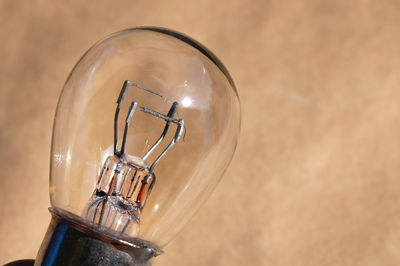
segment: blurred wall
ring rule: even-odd
[[[400,265],[400,104],[400,3],[396,1],[226,1],[76,1],[57,2],[48,0],[31,1],[0,0],[0,263],[35,256],[49,221],[48,174],[52,121],[59,93],[67,76],[77,60],[97,40],[117,30],[143,25],[153,25],[172,28],[194,37],[215,52],[230,70],[241,96],[243,111],[242,134],[236,155],[225,177],[206,204],[156,261],[154,265],[238,265],[309,266]]]

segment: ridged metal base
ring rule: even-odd
[[[115,239],[90,229],[62,216],[55,209],[50,209],[52,215],[52,219],[39,251],[34,265],[78,265],[123,266],[127,265],[134,266],[147,266],[151,265],[153,259],[158,253],[152,248],[141,246]]]

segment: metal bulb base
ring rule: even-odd
[[[147,247],[143,245],[144,241],[141,241],[139,246],[126,241],[113,238],[91,228],[82,225],[68,218],[61,216],[56,209],[50,209],[52,216],[50,224],[35,261],[35,266],[44,265],[80,265],[123,266],[127,265],[132,266],[150,266],[155,256],[163,252],[160,250],[154,249],[154,247]]]

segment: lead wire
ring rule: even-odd
[[[120,152],[119,153],[121,157],[124,153],[126,141],[127,136],[127,132],[131,121],[132,117],[137,105],[137,102],[133,101],[130,106],[125,123],[124,133],[122,143]]]
[[[130,84],[131,83],[127,80],[125,80],[122,88],[119,95],[117,102],[117,107],[115,112],[114,123],[114,154],[117,155],[117,151],[118,133],[118,118],[121,105],[126,92],[126,90]]]
[[[136,187],[137,181],[132,191],[131,193],[131,191],[132,185],[134,181],[137,174],[137,170],[136,168],[133,176],[132,176],[130,185],[128,189],[128,191],[127,198],[129,199],[131,198],[134,191]]]
[[[141,207],[140,205],[140,210],[144,210],[143,209],[145,206],[148,198],[152,190],[156,180],[156,177],[153,173],[152,175],[152,182],[150,184],[145,197],[143,201]]]
[[[105,198],[103,202],[99,220],[99,225],[101,225],[103,218],[105,205],[108,201],[108,197],[110,196],[112,191],[115,191],[115,187],[117,183],[117,180],[121,170],[122,164],[121,166],[121,161],[119,161],[115,170],[114,168],[114,175],[111,182],[108,192],[105,196]],[[120,155],[117,157],[122,157],[124,153],[124,150],[126,142],[127,133],[132,117],[137,105],[137,102],[133,101],[132,100],[125,122],[125,126],[122,144],[121,147],[121,151],[117,153],[115,150],[114,153]],[[117,124],[119,110],[124,96],[127,85],[125,84],[129,85],[129,81],[125,81],[123,87],[121,91],[120,96],[117,102],[118,103],[117,108],[116,115],[115,124]],[[117,138],[117,132],[115,129],[115,135]],[[116,151],[116,141],[114,145]]]
[[[176,142],[178,142],[182,134],[182,133],[184,126],[184,121],[180,118],[179,123],[177,129],[173,138],[169,144],[163,151],[156,159],[152,164],[150,168],[149,167],[149,172],[144,179],[144,184],[147,184],[149,177],[152,176],[153,178],[152,182],[150,184],[144,200],[139,199],[141,200],[141,204],[140,209],[142,210],[145,206],[148,197],[154,185],[156,180],[156,176],[152,173],[156,165],[160,160]]]
[[[154,169],[154,168],[159,161],[168,151],[175,143],[179,141],[180,137],[181,137],[184,126],[184,120],[180,119],[179,121],[178,119],[178,126],[174,136],[169,144],[163,151],[156,159],[152,164],[150,168],[149,169],[149,173],[152,173]]]
[[[147,158],[161,142],[164,138],[167,133],[168,130],[170,125],[170,121],[166,121],[166,124],[162,133],[160,137],[159,138],[141,159],[146,160]],[[169,117],[173,117],[176,112],[178,106],[178,102],[174,102],[171,107],[167,115]]]

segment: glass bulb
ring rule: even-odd
[[[220,61],[203,46],[189,38],[173,31],[157,28],[138,28],[118,32],[99,42],[89,49],[74,67],[65,84],[59,100],[54,125],[51,157],[50,190],[51,205],[60,214],[112,235],[120,239],[139,238],[163,246],[177,233],[209,195],[220,179],[232,158],[237,142],[240,124],[240,105],[236,89],[230,75]]]

